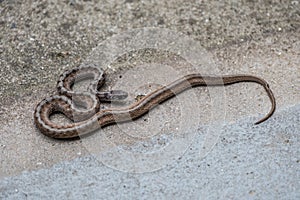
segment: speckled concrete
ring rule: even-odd
[[[18,176],[5,178],[0,181],[0,198],[7,199],[22,199],[26,198],[35,199],[134,199],[173,199],[174,197],[184,199],[299,199],[300,177],[299,155],[300,105],[281,111],[273,118],[260,127],[256,127],[244,119],[234,124],[225,126],[218,143],[205,158],[199,160],[199,144],[203,138],[200,133],[196,136],[194,141],[184,155],[159,171],[139,174],[126,173],[114,170],[100,163],[92,156],[78,158],[70,162],[63,162],[50,168],[31,172],[27,171]],[[202,132],[207,131],[202,128]]]
[[[195,198],[200,196],[206,199],[238,199],[242,198],[267,199],[298,199],[300,190],[299,181],[299,148],[300,54],[300,1],[239,2],[233,1],[220,2],[216,1],[201,2],[171,1],[113,1],[96,3],[91,1],[52,1],[31,1],[25,4],[20,1],[0,1],[0,103],[1,124],[0,137],[0,177],[0,196],[4,198],[22,198],[58,197],[75,199],[78,194],[82,198],[117,198],[122,196],[128,199],[135,197],[150,198],[170,197]],[[254,127],[252,123],[268,111],[270,104],[262,88],[257,85],[248,83],[225,87],[224,118],[225,127],[219,134],[205,157],[196,156],[205,128],[214,122],[212,118],[208,118],[210,106],[207,102],[211,97],[205,88],[194,89],[200,95],[199,104],[203,109],[199,115],[199,123],[196,129],[186,129],[187,133],[196,133],[197,137],[188,151],[158,171],[143,174],[123,173],[101,164],[91,156],[92,151],[88,147],[98,135],[96,134],[83,140],[59,141],[48,138],[40,134],[34,126],[32,115],[35,105],[43,98],[55,93],[55,84],[58,77],[63,71],[81,64],[98,44],[119,33],[140,27],[151,27],[166,28],[183,33],[203,46],[212,57],[221,74],[250,74],[262,77],[269,82],[277,100],[277,110],[274,116],[264,124]],[[184,68],[185,63],[175,56],[165,55],[161,52],[135,52],[115,61],[108,70],[109,78],[108,89],[129,69],[135,69],[141,65],[156,62]],[[133,123],[123,126],[123,131],[147,124],[152,129],[151,123],[155,123],[171,113],[176,114],[177,107],[176,100],[171,100],[145,117]],[[166,134],[165,139],[154,143],[136,143],[120,134],[118,127],[108,127],[108,137],[116,144],[124,145],[134,151],[142,151],[150,147],[167,143],[170,135]],[[175,116],[168,121],[171,131],[178,122]],[[110,144],[100,151],[111,149]]]

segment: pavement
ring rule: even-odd
[[[50,168],[24,172],[20,175],[5,178],[1,180],[1,198],[6,199],[112,199],[171,199],[175,197],[182,199],[279,199],[299,199],[299,134],[295,134],[300,130],[299,118],[300,105],[281,111],[272,119],[259,128],[253,126],[248,119],[240,120],[236,123],[224,127],[218,142],[205,158],[199,160],[199,142],[204,139],[200,134],[195,137],[192,144],[182,157],[170,163],[165,167],[155,172],[143,173],[131,173],[115,170],[101,163],[91,155],[77,158],[71,161],[66,161],[56,164]]]
[[[0,39],[0,63],[1,67],[0,110],[1,115],[0,146],[0,199],[9,199],[166,199],[176,198],[189,199],[300,199],[299,122],[300,112],[300,31],[300,1],[249,2],[229,1],[224,2],[212,1],[207,2],[165,1],[142,2],[127,0],[122,2],[52,1],[32,1],[26,4],[16,1],[0,1]],[[269,111],[270,105],[268,97],[259,85],[252,83],[244,83],[218,88],[196,88],[183,93],[161,105],[139,120],[106,128],[79,140],[54,140],[43,135],[34,127],[33,116],[34,108],[40,100],[56,92],[55,85],[58,77],[66,69],[70,69],[85,62],[90,63],[95,57],[102,63],[103,57],[92,54],[103,47],[99,44],[122,38],[122,33],[143,28],[154,27],[160,30],[170,30],[183,36],[172,41],[167,37],[155,38],[164,45],[181,44],[182,38],[190,38],[189,48],[180,48],[188,53],[180,56],[164,51],[134,49],[121,55],[104,67],[109,75],[105,88],[120,88],[130,92],[129,103],[133,101],[137,94],[150,91],[161,84],[167,84],[180,74],[189,70],[190,63],[182,57],[200,49],[202,54],[191,55],[192,61],[203,63],[197,70],[207,74],[252,74],[263,78],[268,82],[276,97],[277,107],[275,114],[267,121],[257,126],[252,124]],[[114,42],[116,46],[125,47],[128,43]],[[141,40],[130,43],[148,46]],[[200,43],[201,48],[192,49]],[[120,48],[111,50],[114,54]]]

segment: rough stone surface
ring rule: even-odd
[[[300,199],[299,173],[299,149],[300,53],[300,2],[296,0],[286,1],[202,1],[192,2],[180,0],[162,1],[141,1],[129,0],[119,1],[57,0],[27,1],[16,1],[0,0],[0,127],[0,198],[14,199],[27,197],[33,199],[60,197],[65,199],[132,198],[162,198],[181,197],[185,199],[194,199],[199,196],[205,199],[251,199]],[[252,74],[263,78],[269,82],[277,101],[277,110],[271,119],[259,126],[253,127],[253,122],[268,111],[270,103],[263,89],[259,85],[244,83],[225,87],[224,111],[213,115],[224,114],[224,128],[215,139],[216,144],[204,158],[197,156],[206,126],[212,125],[214,121],[211,115],[211,96],[208,90],[204,88],[195,89],[201,110],[198,126],[185,130],[189,133],[196,133],[197,138],[187,152],[160,170],[148,173],[137,174],[120,172],[98,162],[91,154],[91,150],[87,147],[97,139],[97,133],[83,140],[59,141],[43,136],[35,127],[33,121],[33,112],[36,105],[40,100],[56,92],[55,85],[59,75],[66,69],[70,69],[80,64],[87,59],[91,51],[104,41],[122,32],[143,27],[165,28],[182,33],[201,44],[212,57],[220,74]],[[139,152],[166,145],[178,123],[186,119],[171,117],[178,114],[180,107],[177,100],[171,100],[141,119],[123,126],[123,130],[134,130],[138,126],[149,127],[149,134],[158,127],[150,125],[163,122],[166,132],[152,142],[141,139],[135,141],[120,132],[117,126],[107,128],[108,136],[114,143]],[[182,69],[187,65],[178,57],[165,52],[145,51],[130,52],[118,58],[107,67],[108,81],[106,88],[110,88],[124,76],[125,70],[137,70],[141,65],[154,63],[165,64]],[[131,88],[130,81],[124,87]],[[188,91],[181,96],[192,94]],[[100,150],[110,149],[109,145]]]

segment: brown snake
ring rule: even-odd
[[[92,132],[101,127],[119,122],[129,121],[138,118],[146,113],[159,104],[191,87],[200,86],[219,86],[228,85],[240,82],[254,82],[263,86],[267,93],[271,101],[272,105],[271,109],[267,115],[254,124],[258,124],[268,119],[274,113],[276,105],[274,96],[266,81],[257,77],[249,75],[212,76],[202,76],[199,74],[193,74],[187,75],[165,86],[161,87],[147,95],[140,100],[125,108],[116,108],[100,110],[100,101],[110,101],[121,100],[127,97],[127,93],[120,90],[115,90],[107,92],[100,92],[98,91],[103,84],[105,79],[105,75],[103,71],[95,67],[85,67],[83,68],[77,68],[67,71],[61,75],[57,85],[59,95],[52,96],[41,101],[36,107],[34,115],[34,120],[37,127],[43,134],[53,138],[72,138]],[[72,90],[72,85],[78,80],[93,77],[94,80],[89,87],[89,93],[77,93]],[[73,121],[71,123],[64,125],[57,124],[51,121],[50,116],[57,112],[61,113]],[[74,104],[78,105],[85,108],[84,110],[76,108]],[[79,121],[75,121],[74,116],[78,116]]]

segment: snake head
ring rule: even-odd
[[[97,92],[96,94],[100,101],[108,102],[119,101],[126,99],[128,97],[128,93],[122,90],[110,90],[112,91],[102,92]]]

